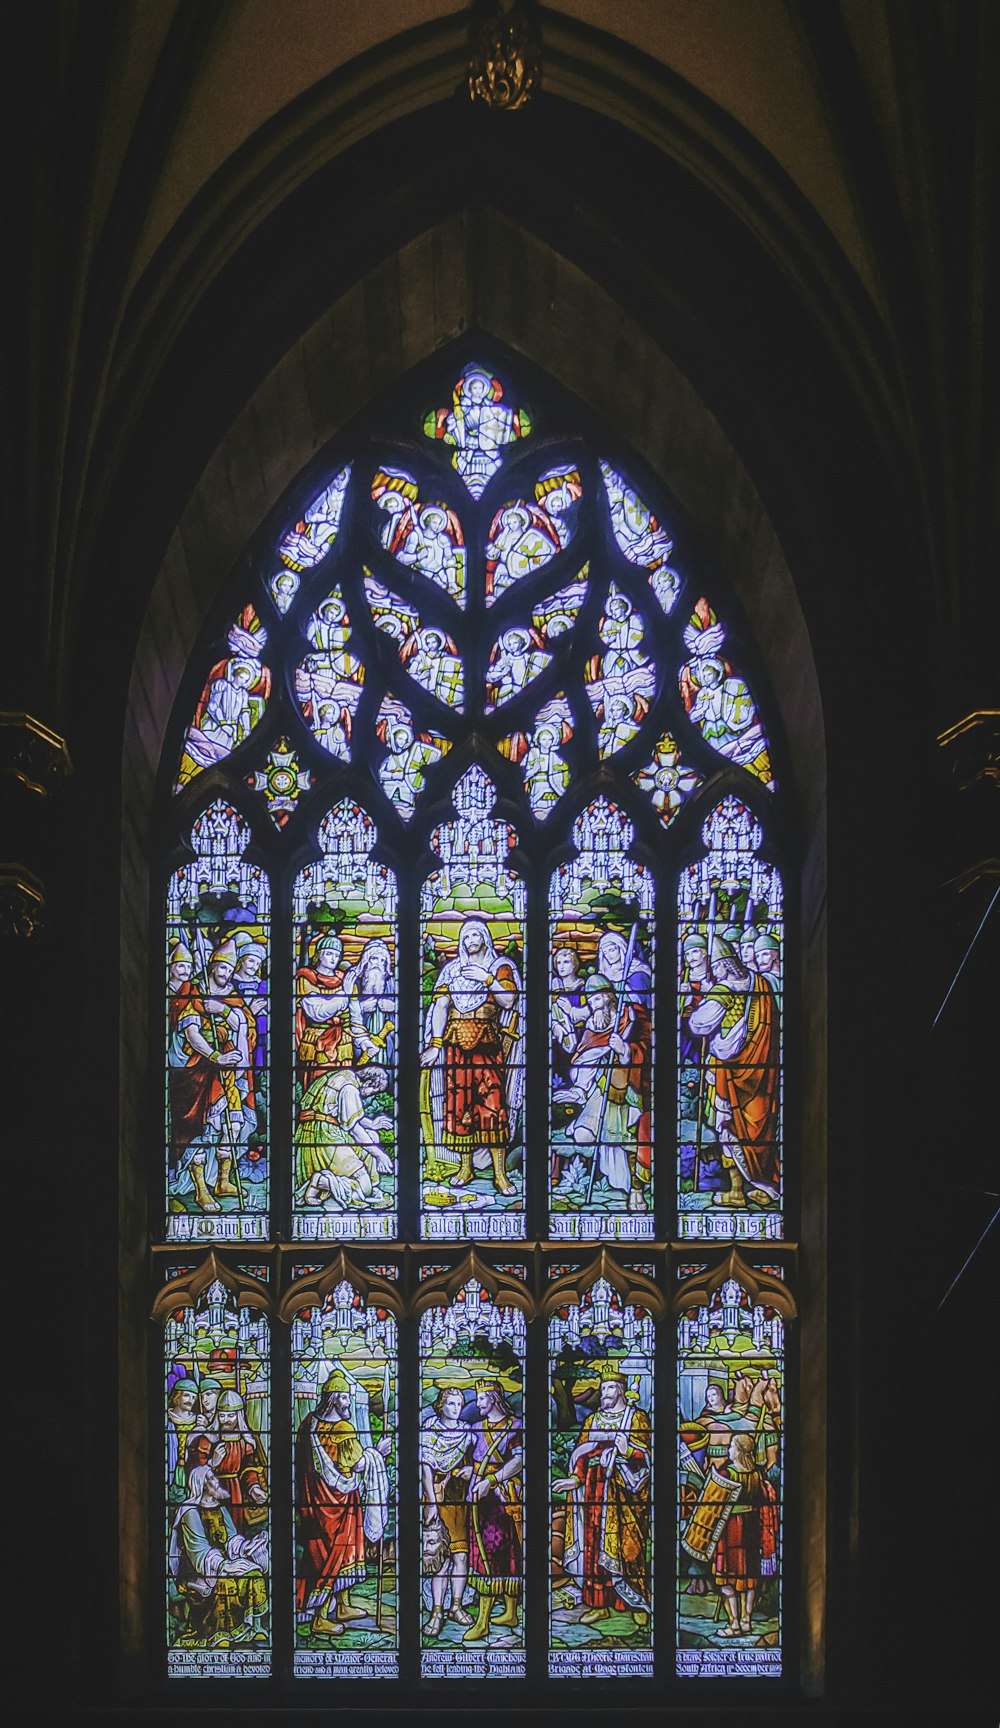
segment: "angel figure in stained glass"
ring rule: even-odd
[[[211,668],[191,725],[185,736],[178,784],[183,785],[202,769],[222,760],[247,738],[263,715],[271,690],[271,672],[261,664],[260,654],[268,639],[252,607],[246,607],[227,637],[233,655],[220,661]]]
[[[544,511],[519,500],[500,511],[494,521],[486,551],[485,572],[485,595],[488,604],[514,583],[530,573],[551,558],[560,548],[559,535],[555,524]]]
[[[628,484],[606,464],[602,462],[601,466],[609,501],[612,529],[619,548],[630,562],[647,570],[651,584],[665,612],[671,611],[679,591],[680,579],[667,564],[673,541],[632,487]]]
[[[425,770],[441,758],[445,752],[441,744],[429,735],[415,735],[408,720],[400,718],[389,726],[386,740],[390,749],[380,768],[379,777],[387,797],[406,821],[412,815],[417,795],[422,786]]]
[[[464,563],[465,553],[461,524],[456,513],[445,504],[433,501],[420,505],[417,483],[405,470],[378,469],[372,488],[372,495],[384,519],[379,531],[382,546],[401,562],[416,569],[457,601],[461,601],[464,590]]]
[[[569,768],[561,753],[562,746],[572,734],[567,711],[566,716],[561,712],[547,715],[542,711],[537,718],[534,732],[530,735],[521,765],[531,807],[537,815],[544,816],[558,801],[569,783]]]
[[[730,760],[745,767],[770,787],[772,780],[767,739],[750,688],[721,655],[726,632],[705,600],[701,599],[683,633],[685,643],[692,657],[679,673],[679,686],[684,707],[710,746]]]
[[[431,411],[424,421],[425,433],[455,447],[453,463],[474,498],[478,498],[500,464],[502,448],[525,434],[530,430],[530,419],[524,410],[513,410],[501,404],[503,392],[499,380],[480,367],[472,366],[456,381],[451,408]]]
[[[626,746],[634,737],[647,706],[643,698],[621,690],[610,690],[605,686],[604,698],[598,714],[600,722],[598,736],[599,751],[602,756],[612,755]]]
[[[337,535],[351,469],[349,465],[338,473],[328,487],[315,498],[306,509],[302,517],[293,524],[282,537],[278,548],[280,557],[290,570],[297,572],[312,568],[324,555]]]
[[[606,678],[615,675],[620,675],[632,670],[641,663],[642,657],[636,652],[644,634],[643,623],[626,595],[612,584],[601,625],[601,635],[607,650],[601,659],[601,675]]]
[[[455,599],[461,598],[464,586],[464,554],[460,524],[454,512],[437,503],[429,503],[420,510],[418,522],[418,533],[412,549],[413,555],[406,560]]]
[[[521,692],[551,662],[551,656],[542,648],[542,639],[537,630],[516,625],[504,632],[495,645],[486,676],[487,698],[490,706],[500,706]]]
[[[344,601],[338,590],[323,601],[306,626],[306,634],[315,651],[304,659],[295,672],[295,689],[304,714],[318,742],[332,754],[342,759],[348,758],[354,714],[360,699],[365,673],[362,662],[348,650],[350,622]]]
[[[452,639],[437,626],[425,626],[418,629],[400,648],[400,660],[410,676],[433,696],[451,706],[461,708],[463,688],[463,666]]]

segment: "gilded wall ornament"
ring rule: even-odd
[[[489,107],[501,110],[514,110],[523,106],[531,99],[541,80],[541,34],[530,8],[516,2],[506,11],[499,4],[491,9],[475,34],[467,78],[467,86],[471,100],[482,99]]]

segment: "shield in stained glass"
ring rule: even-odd
[[[489,606],[508,589],[546,563],[569,544],[574,534],[579,500],[583,492],[579,471],[571,465],[546,471],[535,485],[533,502],[523,498],[512,500],[497,512],[490,528],[485,557],[485,601]]]
[[[430,841],[441,862],[424,883],[421,894],[422,993],[423,1032],[421,1055],[420,1116],[422,1151],[422,1236],[440,1239],[502,1239],[523,1236],[525,1216],[523,1152],[525,885],[506,865],[515,837],[507,823],[490,818],[496,790],[480,768],[472,767],[453,792],[457,819],[438,828]]]
[[[295,980],[293,1115],[293,1238],[298,1241],[390,1238],[396,1234],[396,1126],[398,1002],[397,979],[397,893],[394,873],[373,859],[375,825],[359,806],[345,799],[319,825],[320,858],[296,877],[292,903]]]
[[[678,1481],[677,1672],[680,1678],[777,1678],[782,1672],[782,1531],[784,1379],[784,1328],[781,1316],[764,1301],[754,1302],[736,1279],[730,1278],[715,1292],[708,1306],[696,1305],[681,1315],[678,1328]]]
[[[549,1673],[552,1678],[625,1678],[653,1676],[652,1478],[653,1464],[654,1327],[649,1311],[626,1303],[603,1277],[549,1320],[550,1418],[549,1468],[551,1511]]]
[[[168,1318],[164,1326],[167,1670],[169,1678],[262,1678],[271,1670],[270,1529],[270,1344],[267,1318],[256,1309],[244,1305],[218,1280],[204,1290],[194,1307],[181,1308]]]
[[[702,777],[683,762],[678,746],[670,734],[664,733],[654,746],[651,760],[632,776],[634,783],[647,794],[663,825],[667,826],[687,799],[703,782]]]
[[[411,712],[394,697],[386,695],[381,704],[375,727],[376,735],[387,749],[378,770],[378,778],[387,798],[403,821],[410,821],[418,798],[424,786],[427,772],[451,749],[451,741],[432,730],[416,729]]]
[[[420,1381],[421,1571],[421,1675],[425,1678],[522,1678],[525,1672],[524,1586],[524,1405],[525,1319],[519,1308],[500,1306],[476,1280],[470,1280],[447,1308],[426,1308],[419,1321]]]
[[[292,1431],[295,1438],[294,1501],[295,1551],[295,1641],[293,1672],[297,1679],[394,1678],[398,1673],[397,1391],[397,1326],[393,1315],[363,1300],[348,1281],[341,1281],[319,1306],[299,1312],[292,1323]]]
[[[287,738],[279,738],[268,754],[265,767],[254,771],[245,782],[253,789],[263,794],[270,817],[278,827],[283,827],[295,810],[300,796],[311,787],[312,779],[309,771],[301,768],[295,751],[289,744]]]
[[[654,885],[650,871],[627,856],[634,832],[623,811],[598,798],[579,817],[573,828],[576,857],[552,873],[549,900],[550,982],[550,1233],[558,1239],[639,1239],[654,1236],[652,1206],[653,932]]]
[[[230,805],[217,800],[194,823],[190,842],[197,856],[171,876],[167,898],[167,1240],[261,1240],[266,1233],[268,1198],[268,964],[270,937],[270,891],[265,872],[245,860],[250,828]]]
[[[780,1237],[782,1230],[782,1056],[783,898],[780,872],[758,855],[763,837],[760,825],[738,798],[728,797],[711,813],[702,830],[708,854],[681,873],[678,892],[678,1205],[681,1236],[702,1239]]]

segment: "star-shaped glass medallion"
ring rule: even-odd
[[[264,794],[269,814],[279,828],[284,826],[296,808],[300,795],[311,787],[312,777],[308,770],[300,768],[295,750],[288,744],[288,740],[283,737],[278,739],[268,755],[266,767],[255,771],[247,777],[247,783],[251,788]]]

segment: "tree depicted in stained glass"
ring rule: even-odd
[[[600,1278],[575,1302],[558,1311],[549,1322],[551,1551],[549,1666],[550,1677],[593,1678],[652,1676],[653,1671],[652,1576],[653,1371],[654,1328],[649,1311],[624,1303],[606,1279]]]
[[[397,1393],[397,1327],[393,1315],[363,1299],[345,1279],[321,1303],[297,1313],[292,1325],[292,1429],[295,1440],[294,1495],[295,1557],[295,1647],[293,1672],[297,1678],[390,1678],[398,1674]]]
[[[459,781],[453,793],[457,819],[436,829],[431,842],[441,862],[425,882],[421,896],[422,993],[423,1028],[421,1053],[420,1114],[422,1149],[422,1235],[444,1239],[517,1237],[525,1233],[523,1156],[525,887],[506,862],[516,839],[508,824],[490,818],[496,791],[483,771],[474,766]]]
[[[728,1278],[706,1304],[694,1306],[680,1316],[678,1340],[678,1494],[677,1673],[682,1677],[777,1677],[781,1672],[781,1510],[783,1462],[784,1330],[781,1315],[764,1300],[754,1301],[735,1278]]]
[[[424,419],[424,432],[428,437],[440,440],[453,449],[452,462],[474,499],[478,499],[501,463],[503,448],[531,432],[531,418],[524,406],[512,407],[505,404],[502,384],[489,370],[479,365],[469,365],[455,383],[450,407],[429,410]]]
[[[372,857],[376,836],[371,818],[356,804],[345,799],[325,817],[319,828],[320,858],[297,876],[293,892],[294,992],[295,1000],[293,1109],[293,1237],[297,1240],[392,1237],[396,1234],[396,1116],[398,1023],[397,960],[397,893],[394,873]]]
[[[679,991],[678,1064],[679,1223],[683,1237],[780,1237],[782,1229],[782,961],[784,936],[782,885],[777,869],[759,856],[763,831],[749,809],[734,797],[727,797],[709,816],[702,831],[707,855],[681,873],[678,894]]]
[[[248,737],[264,715],[271,689],[271,673],[260,661],[268,636],[252,605],[245,606],[228,633],[229,654],[214,664],[209,672],[191,722],[184,735],[180,765],[175,790],[180,790],[204,769],[221,762]]]
[[[169,1678],[259,1678],[271,1672],[269,1443],[270,1437],[269,1333],[265,1315],[243,1304],[218,1280],[208,1286],[193,1307],[178,1308],[165,1323],[165,1446],[167,1667]]]
[[[627,856],[634,830],[622,811],[601,797],[588,806],[574,824],[575,857],[552,873],[549,900],[550,982],[550,1231],[555,1238],[652,1238],[652,1067],[653,1061],[652,926],[654,887],[650,871]]]
[[[190,840],[196,857],[173,874],[168,887],[166,927],[167,1237],[174,1242],[193,1239],[248,1240],[265,1236],[268,1199],[268,965],[270,934],[270,892],[265,872],[245,860],[250,828],[233,807],[220,799],[195,821]]]
[[[732,661],[726,648],[726,629],[703,596],[697,603],[682,636],[691,658],[680,669],[679,686],[685,709],[710,747],[728,759],[746,769],[770,789],[774,788],[768,742],[752,692]]]
[[[420,1318],[420,1437],[422,1593],[421,1668],[422,1677],[522,1677],[525,1671],[523,1470],[524,1466],[523,1390],[526,1329],[524,1316],[516,1307],[501,1307],[474,1278],[459,1291],[450,1307],[428,1307]]]

